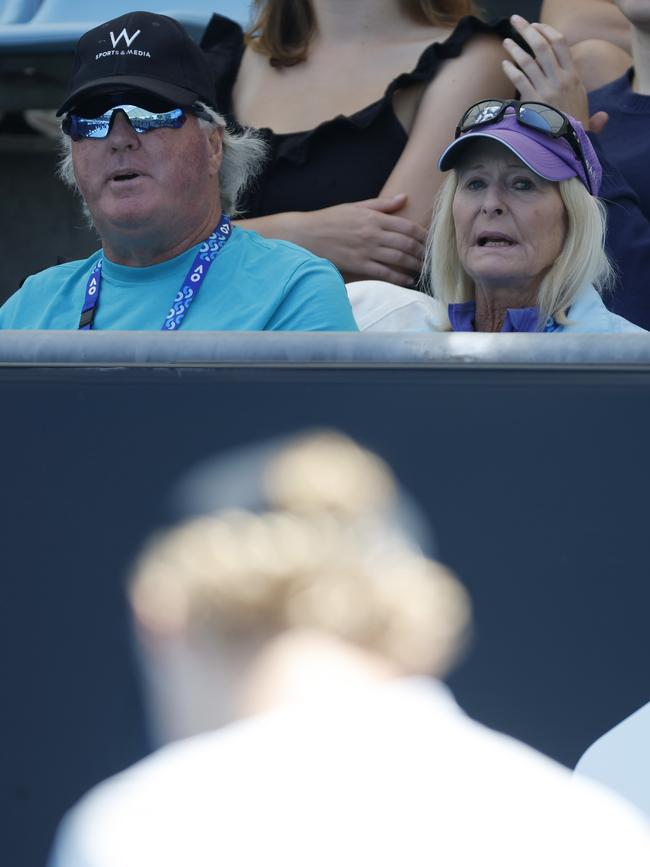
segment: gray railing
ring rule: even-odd
[[[280,366],[286,365],[351,367],[412,366],[437,367],[462,366],[500,367],[563,366],[628,366],[637,368],[650,366],[650,334],[563,335],[559,334],[369,334],[222,332],[129,332],[5,331],[0,334],[0,365],[7,366]]]

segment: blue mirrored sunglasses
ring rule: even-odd
[[[121,104],[113,106],[103,113],[95,117],[86,117],[73,113],[68,114],[63,120],[62,125],[63,132],[70,136],[75,141],[85,138],[99,139],[108,137],[117,112],[122,112],[136,132],[142,134],[156,129],[167,128],[178,129],[186,122],[186,114],[184,110],[179,108],[174,108],[164,111],[157,111],[130,104]]]

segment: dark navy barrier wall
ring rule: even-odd
[[[3,865],[41,867],[59,815],[89,786],[143,755],[147,744],[121,587],[125,567],[146,533],[169,516],[164,507],[167,490],[191,465],[223,449],[307,426],[336,425],[385,457],[425,509],[435,528],[441,558],[462,576],[474,599],[476,626],[473,647],[449,681],[461,705],[476,718],[528,742],[570,766],[596,737],[650,698],[646,665],[650,653],[647,502],[650,430],[650,339],[645,335],[570,338],[559,335],[434,335],[409,337],[385,335],[84,334],[3,332],[0,336],[3,567],[0,624],[2,671],[0,832]]]

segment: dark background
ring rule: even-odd
[[[0,848],[3,863],[17,867],[41,867],[59,816],[90,786],[144,754],[147,741],[133,663],[122,586],[126,566],[149,530],[170,518],[165,499],[175,481],[192,466],[216,452],[272,435],[318,425],[338,426],[387,458],[427,513],[436,531],[440,558],[457,571],[472,592],[476,624],[473,645],[449,681],[459,701],[470,714],[571,766],[595,739],[648,700],[647,660],[650,652],[647,513],[650,371],[584,370],[205,368],[0,368],[2,472],[3,575],[0,620],[2,702],[0,706]]]

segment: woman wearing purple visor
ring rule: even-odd
[[[441,191],[430,232],[424,271],[432,294],[446,314],[440,327],[451,331],[600,333],[644,330],[607,310],[600,296],[610,288],[613,272],[604,250],[604,208],[596,197],[600,186],[601,166],[581,123],[544,103],[495,100],[485,100],[469,108],[461,118],[454,141],[444,151],[438,164],[441,171],[453,171]]]

